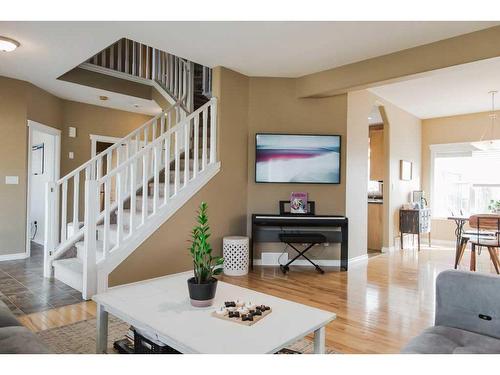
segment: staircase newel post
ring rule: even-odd
[[[83,261],[83,286],[82,295],[84,299],[90,299],[97,291],[97,265],[96,261],[97,233],[97,220],[99,208],[99,186],[98,181],[90,179],[85,181],[85,205],[84,236],[84,249],[85,249]]]
[[[44,277],[49,278],[53,277],[53,270],[52,266],[53,254],[56,243],[56,234],[58,230],[57,214],[56,186],[56,182],[46,182],[45,199],[45,223],[46,223],[44,231]]]
[[[211,100],[210,117],[210,158],[209,163],[212,164],[217,162],[217,105],[217,100],[214,96]]]

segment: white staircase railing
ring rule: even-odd
[[[48,278],[51,274],[51,259],[56,259],[73,246],[75,242],[82,238],[84,234],[83,223],[85,219],[85,210],[81,208],[84,201],[84,181],[98,179],[126,160],[130,153],[131,144],[137,142],[143,147],[152,142],[177,123],[177,118],[181,116],[178,104],[161,113],[148,121],[108,148],[57,181],[49,182],[46,189],[45,238],[46,259],[44,274]],[[67,204],[70,197],[71,204]]]
[[[98,266],[103,267],[109,258],[115,253],[133,236],[141,235],[141,231],[181,192],[213,165],[217,163],[216,136],[216,124],[217,102],[213,97],[209,102],[179,121],[178,106],[153,118],[112,146],[58,181],[47,184],[46,203],[45,264],[44,275],[49,278],[52,273],[52,262],[84,238],[83,272],[83,294],[86,299],[96,292]],[[102,256],[97,257],[97,227],[101,223]],[[70,184],[73,201],[72,208],[68,204],[68,188]],[[79,209],[82,203],[84,208],[82,213]],[[73,221],[68,226],[68,217]],[[159,182],[163,174],[164,182]]]
[[[86,61],[86,63],[141,78],[154,81],[161,85],[164,90],[173,98],[175,102],[180,102],[182,107],[187,114],[193,111],[193,90],[194,74],[193,63],[187,60],[158,49],[124,38],[118,41]]]

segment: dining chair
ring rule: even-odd
[[[487,247],[492,262],[497,274],[500,274],[500,261],[497,254],[497,251],[500,247],[500,215],[490,214],[481,214],[479,215],[473,215],[469,217],[469,226],[471,230],[464,234],[461,240],[459,248],[456,255],[455,265],[455,269],[458,267],[465,251],[468,242],[471,244],[471,252],[470,271],[476,271],[476,252],[477,248]]]

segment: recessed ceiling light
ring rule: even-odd
[[[107,96],[101,95],[100,97],[99,95],[99,99],[102,101],[105,101],[109,99],[109,97]]]
[[[11,39],[6,37],[0,36],[0,51],[5,52],[9,52],[13,51],[18,47],[20,46],[20,43],[15,40]]]

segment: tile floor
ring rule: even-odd
[[[26,259],[0,262],[0,300],[4,301],[7,305],[16,315],[20,315],[49,310],[55,308],[82,302],[81,293],[76,290],[57,280],[51,279],[47,279],[43,277],[43,247],[32,242],[31,257]]]

